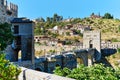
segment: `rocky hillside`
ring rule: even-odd
[[[59,21],[54,21],[54,17],[53,16],[53,21],[50,21],[49,19],[45,21],[43,21],[43,20],[36,23],[36,25],[35,34],[40,35],[38,34],[42,35],[40,34],[44,35],[41,33],[43,32],[47,33],[48,32],[44,30],[51,29],[55,26],[57,25],[58,26],[61,28],[63,28],[67,25],[70,24],[68,25],[72,25],[79,24],[89,26],[93,29],[91,30],[100,30],[101,32],[102,40],[110,40],[114,42],[119,42],[120,40],[120,20],[118,19],[106,19],[101,17],[97,18],[92,17],[84,18],[83,19],[79,18],[66,19]],[[40,28],[41,26],[44,31],[41,31]],[[62,36],[63,38],[63,35]]]
[[[100,30],[102,34],[102,39],[105,40],[119,41],[120,41],[120,20],[116,19],[102,19],[98,18],[94,19],[87,18],[83,20],[84,24],[86,25],[90,25],[91,26],[93,30]]]

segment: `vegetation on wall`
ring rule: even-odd
[[[7,60],[5,58],[5,53],[4,55],[3,51],[6,47],[9,43],[10,45],[10,41],[11,42],[13,38],[10,26],[10,24],[6,23],[2,24],[0,24],[0,80],[17,80],[17,76],[19,75],[20,71],[20,69],[16,66],[11,63]]]
[[[54,74],[61,76],[72,78],[76,79],[77,80],[119,80],[120,78],[120,69],[118,69],[114,70],[114,69],[110,67],[106,67],[102,64],[97,64],[90,66],[86,67],[82,65],[81,65],[77,68],[73,68],[75,69],[71,70],[67,68],[65,68],[61,69],[60,67],[56,67],[55,71],[54,69]]]
[[[7,45],[11,42],[13,38],[11,30],[10,24],[6,23],[2,24],[0,24],[0,50],[4,50]]]

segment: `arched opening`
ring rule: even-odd
[[[77,66],[78,68],[79,64],[83,64],[84,66],[88,66],[88,56],[86,51],[82,51],[77,53],[76,54],[76,58]]]
[[[39,68],[35,68],[36,71],[43,71]]]
[[[59,63],[58,65],[57,63],[55,67],[60,67]]]
[[[89,48],[93,48],[93,41],[91,39],[89,42]]]
[[[82,58],[77,58],[77,67],[79,67],[79,65],[84,64],[84,62]]]
[[[77,58],[77,63],[79,64],[83,64],[83,60],[81,58]]]
[[[21,51],[21,49],[18,53],[18,61],[21,61],[21,55],[22,57]]]

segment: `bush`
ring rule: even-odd
[[[67,68],[61,69],[60,67],[55,69],[54,72],[54,73],[58,75],[67,77],[76,79],[77,80],[116,80],[120,79],[120,69],[118,69],[114,70],[114,69],[110,67],[106,67],[102,64],[97,64],[90,66],[86,67],[82,65],[77,68],[75,68],[72,70],[71,70]]]
[[[105,13],[103,17],[105,19],[113,19],[113,16],[109,13]]]
[[[5,49],[7,45],[11,43],[13,38],[11,30],[11,25],[7,23],[3,23],[5,24],[0,24],[0,50],[4,50]]]
[[[119,54],[120,52],[120,48],[119,47],[117,51],[118,51]]]
[[[19,75],[20,71],[20,69],[11,63],[7,60],[5,59],[5,55],[2,53],[0,53],[0,80],[17,80],[17,76]]]

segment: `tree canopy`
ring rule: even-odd
[[[38,22],[45,22],[44,18],[41,17],[41,18],[34,19]]]
[[[9,44],[12,40],[13,38],[10,25],[11,24],[5,23],[1,24],[0,25],[0,50],[4,50],[8,43]]]
[[[77,68],[73,68],[75,69],[71,70],[67,68],[61,69],[60,67],[56,67],[55,71],[54,69],[54,74],[66,77],[73,78],[77,80],[116,80],[120,79],[120,69],[118,69],[114,70],[114,69],[110,67],[106,67],[102,64],[97,64],[90,66],[86,67],[82,65],[81,65]]]
[[[105,13],[103,17],[105,19],[113,19],[113,16],[109,13]]]
[[[6,23],[2,24],[0,24],[0,80],[17,80],[17,76],[19,75],[20,71],[20,69],[16,66],[11,63],[7,60],[5,58],[5,54],[3,54],[2,50],[4,50],[8,43],[9,44],[10,43],[13,37],[12,34],[10,26],[10,24]]]
[[[0,80],[17,80],[17,77],[21,71],[20,70],[19,68],[11,63],[7,60],[6,61],[5,56],[1,51],[0,53]]]

